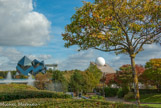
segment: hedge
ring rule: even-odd
[[[19,99],[34,98],[61,98],[65,99],[67,98],[71,98],[71,95],[68,95],[63,93],[59,93],[48,91],[39,91],[41,90],[34,91],[30,90],[29,92],[29,90],[23,91],[25,90],[21,91],[9,92],[0,92],[0,101],[7,101]]]
[[[33,99],[24,99],[11,101],[8,103],[12,104],[12,103],[18,106],[15,107],[18,108],[22,108],[22,106],[17,105],[20,103],[25,103],[27,102],[29,104],[33,104],[34,102],[35,106],[27,106],[27,108],[138,108],[137,106],[133,104],[129,104],[117,103],[109,102],[102,100],[98,100],[82,99],[59,99],[43,98],[37,98]],[[144,107],[140,106],[139,108],[147,108],[149,107]],[[4,104],[6,104],[9,102],[4,102]],[[7,108],[5,107],[7,106],[3,107],[1,108]]]
[[[117,95],[118,89],[119,88],[113,88],[107,87],[103,90],[105,91],[105,96],[108,97],[113,97]]]
[[[129,92],[128,88],[119,88],[118,92],[117,93],[118,98],[122,98]]]

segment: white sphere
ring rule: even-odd
[[[96,64],[102,66],[106,65],[105,64],[105,59],[102,57],[98,57],[96,60]]]

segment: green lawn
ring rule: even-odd
[[[154,108],[161,108],[161,104],[141,104],[141,106],[146,106]]]
[[[141,102],[144,103],[160,103],[161,105],[161,94],[144,94],[146,95],[141,95]]]
[[[0,84],[0,92],[12,92],[22,90],[38,90],[38,89],[32,86],[31,86],[24,84]]]
[[[141,95],[140,98],[141,103],[152,103],[150,104],[155,103],[160,103],[161,105],[161,94],[143,94],[145,95]],[[131,99],[128,101],[135,101],[135,99]]]

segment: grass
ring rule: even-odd
[[[0,102],[3,101],[9,101],[19,99],[35,98],[63,98],[61,99],[71,98],[71,96],[60,92],[57,92],[45,90],[39,90],[34,87],[23,84],[2,84],[4,85],[0,85]]]
[[[91,100],[75,99],[60,99],[44,98],[36,98],[32,99],[23,99],[11,101],[7,101],[7,102],[5,101],[0,103],[3,103],[3,105],[7,105],[7,104],[11,106],[8,107],[12,107],[11,105],[15,105],[13,106],[17,108],[21,108],[24,105],[28,105],[25,107],[29,108],[33,108],[31,107],[38,108],[138,108],[134,105],[119,103],[111,103],[106,101],[100,100]],[[0,107],[3,108],[4,108],[6,107],[1,105]],[[143,107],[139,107],[142,108],[149,108],[147,107],[141,106]]]
[[[143,103],[152,103],[161,104],[161,94],[143,94],[145,95],[141,95],[140,98],[140,102]],[[128,101],[135,101],[135,99],[131,99]]]
[[[161,105],[161,94],[144,94],[146,95],[141,95],[141,102],[144,103],[160,103]]]
[[[1,84],[0,87],[0,92],[10,92],[22,90],[38,90],[38,89],[32,86],[31,86],[24,84]]]
[[[161,108],[161,104],[141,104],[141,106],[145,106],[153,108]]]

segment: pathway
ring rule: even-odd
[[[132,102],[128,102],[122,99],[115,97],[107,97],[106,100],[112,102],[119,102],[127,104],[135,104]]]

